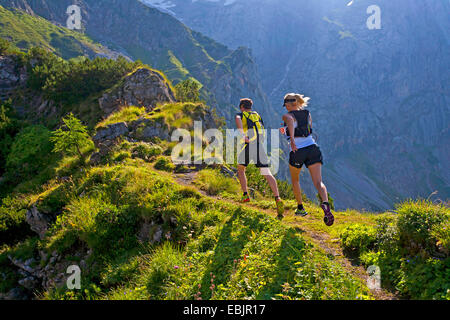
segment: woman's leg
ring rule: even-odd
[[[241,185],[242,191],[244,192],[248,192],[247,181],[246,175],[245,173],[246,167],[243,165],[238,165],[238,178]]]
[[[322,199],[323,202],[328,202],[328,194],[327,189],[322,180],[321,170],[322,164],[320,163],[321,162],[310,165],[308,168],[314,185]]]
[[[300,185],[299,180],[300,176],[301,168],[297,168],[292,166],[289,166],[291,178],[292,185],[293,187],[293,191],[298,204],[302,204],[302,197]]]

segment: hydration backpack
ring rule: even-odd
[[[261,135],[263,136],[265,133],[264,127],[264,123],[260,115],[255,111],[245,111],[240,114],[241,116],[243,127],[244,132],[249,136],[249,140],[251,141],[255,140]]]
[[[295,128],[294,137],[308,137],[311,133],[312,135],[312,128],[309,122],[310,114],[308,110],[298,110],[294,111],[290,111],[289,114],[290,114],[296,119],[297,123],[297,127]],[[286,127],[286,134],[289,138],[290,136],[289,129],[287,128]],[[283,124],[287,127],[287,124],[285,123]]]

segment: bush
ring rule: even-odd
[[[0,38],[0,54],[4,54],[7,53],[8,50],[10,46],[10,43],[6,40],[2,38]]]
[[[156,145],[151,145],[147,143],[141,142],[133,146],[131,150],[133,154],[134,155],[140,158],[145,160],[149,160],[154,157],[157,156],[161,155],[163,150],[160,146]]]
[[[378,265],[381,271],[381,278],[383,286],[399,292],[406,298],[419,299],[447,299],[450,291],[450,277],[448,271],[450,267],[450,262],[448,246],[449,240],[449,211],[446,207],[423,200],[413,201],[409,200],[397,205],[398,216],[391,216],[383,215],[377,219],[377,225],[375,229],[375,238],[372,237],[372,232],[356,231],[362,227],[345,229],[341,237],[343,244],[349,247],[354,247],[372,249],[372,251],[364,250],[359,250],[361,262],[365,265]],[[368,246],[363,243],[372,243],[374,238],[376,246]]]
[[[44,167],[48,164],[51,158],[51,153],[53,146],[50,140],[50,131],[42,125],[34,125],[25,128],[17,135],[11,147],[11,151],[8,156],[6,164],[7,170],[15,176],[21,178],[29,178],[38,173]]]
[[[402,259],[401,268],[401,279],[397,286],[398,289],[403,295],[412,297],[414,299],[440,299],[445,300],[448,296],[450,288],[450,276],[449,272],[450,268],[450,258],[442,259],[433,258],[423,259],[420,257],[413,257],[415,258]]]
[[[183,102],[198,102],[199,100],[199,93],[200,85],[198,82],[191,79],[187,79],[175,85],[176,96],[178,101]]]
[[[433,234],[433,230],[437,230],[438,226],[445,222],[448,222],[450,218],[450,211],[442,205],[436,205],[429,201],[423,200],[417,201],[407,201],[398,206],[397,207],[398,217],[397,228],[398,226],[400,245],[404,249],[408,255],[412,256],[419,253],[423,255],[429,255],[434,251],[437,240]]]
[[[437,239],[437,245],[438,249],[442,249],[439,251],[443,251],[448,257],[450,254],[450,221],[447,221],[440,224],[435,225],[431,231],[432,236],[436,239]]]
[[[157,159],[154,166],[156,169],[166,171],[171,172],[175,169],[175,165],[172,162],[169,157],[159,156]]]
[[[6,168],[6,160],[11,150],[15,135],[21,130],[21,123],[16,118],[15,112],[12,107],[12,103],[10,99],[5,102],[0,103],[0,176],[5,172]]]
[[[2,203],[0,207],[0,243],[6,243],[11,244],[28,236],[32,234],[28,224],[27,224],[25,220],[27,203],[26,199],[16,198],[9,196],[2,200]]]
[[[116,60],[98,57],[92,60],[88,59],[73,59],[66,61],[60,58],[44,49],[34,47],[28,51],[26,57],[29,75],[28,84],[32,89],[43,92],[45,97],[56,102],[71,105],[81,101],[94,93],[100,92],[115,85],[123,76],[142,65],[141,61],[129,62],[121,56]]]
[[[343,229],[340,235],[341,241],[343,248],[354,252],[361,253],[373,248],[376,242],[376,229],[370,226],[357,224],[351,224]]]

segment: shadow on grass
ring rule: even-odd
[[[293,281],[293,277],[295,276],[295,268],[296,270],[295,262],[302,261],[304,257],[306,245],[305,241],[296,235],[299,233],[305,232],[299,228],[289,228],[284,235],[275,258],[274,262],[276,265],[274,273],[276,275],[271,283],[268,283],[260,292],[256,298],[258,300],[270,300],[276,294],[282,292],[282,286],[284,283]]]
[[[244,213],[242,208],[237,208],[222,228],[211,262],[205,272],[201,282],[201,290],[203,299],[211,299],[211,274],[215,276],[214,281],[215,286],[228,282],[233,270],[234,260],[242,259],[241,253],[246,244],[249,240],[252,231],[256,233],[260,232],[264,229],[265,225],[259,221],[258,217],[249,217]],[[232,233],[237,231],[237,235]]]

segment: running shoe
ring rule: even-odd
[[[328,226],[329,226],[333,225],[334,221],[334,217],[332,213],[331,212],[330,205],[326,203],[322,203],[321,207],[323,210],[325,215],[324,216],[324,223]]]
[[[296,215],[294,216],[299,216],[303,217],[307,215],[308,215],[308,213],[304,208],[300,210],[300,209],[297,208],[294,214]]]
[[[241,201],[243,203],[250,202],[250,198],[248,194],[247,195],[243,195]]]

